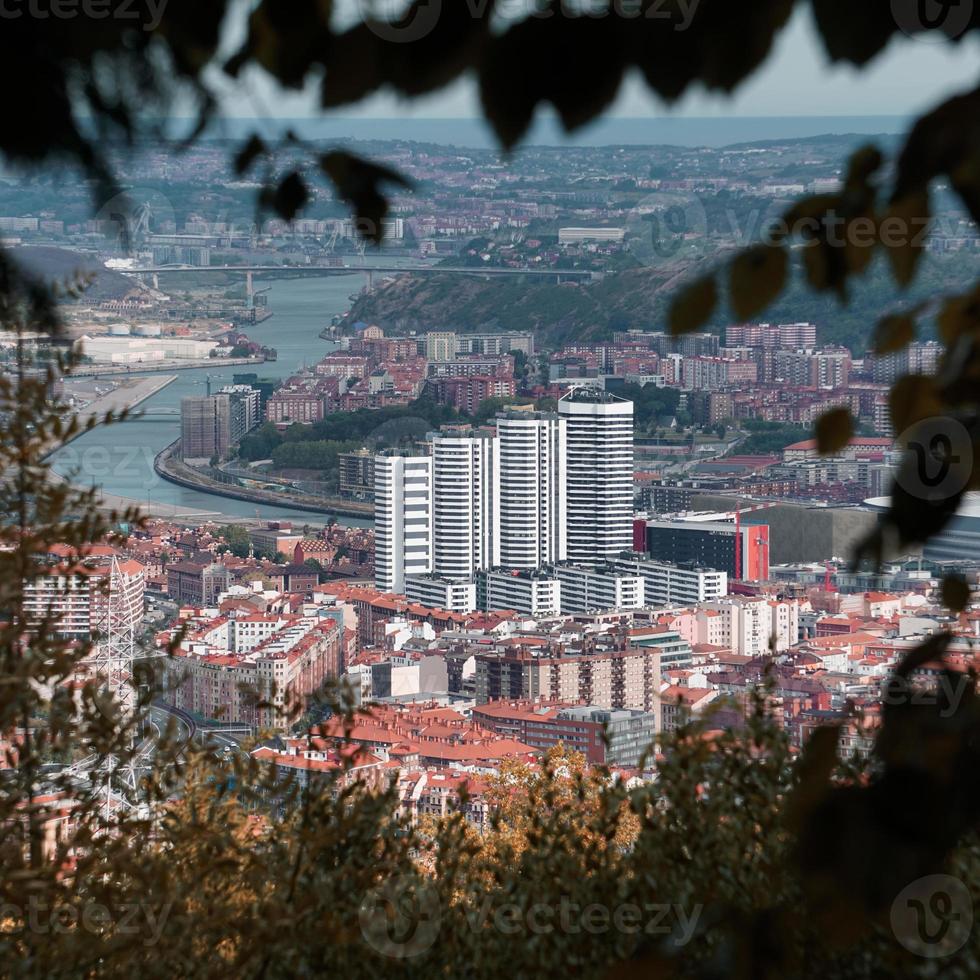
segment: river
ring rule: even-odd
[[[155,454],[179,437],[179,416],[152,418],[153,412],[179,410],[181,397],[205,394],[208,374],[213,390],[231,382],[234,373],[255,371],[260,377],[286,377],[304,364],[312,365],[337,345],[317,337],[333,316],[350,308],[350,296],[364,284],[361,275],[272,281],[268,300],[274,315],[263,323],[246,328],[250,339],[277,349],[278,360],[254,366],[176,371],[177,380],[141,404],[137,412],[148,416],[94,429],[58,452],[53,459],[54,469],[77,485],[98,485],[104,492],[155,505],[157,510],[175,507],[245,517],[278,518],[323,523],[326,518],[322,513],[293,510],[235,500],[180,487],[161,479],[152,469]],[[338,518],[339,523],[363,526],[371,522],[351,518]]]

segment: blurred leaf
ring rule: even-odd
[[[928,197],[925,192],[917,192],[890,204],[881,222],[880,229],[881,242],[886,251],[894,278],[902,286],[907,286],[913,279],[924,249],[929,227],[930,215]]]
[[[955,612],[962,612],[969,604],[971,592],[965,579],[959,576],[946,576],[942,582],[942,601],[949,609]]]
[[[797,770],[797,783],[787,803],[787,825],[797,833],[809,818],[820,801],[825,798],[830,788],[830,778],[839,762],[837,752],[840,735],[840,727],[836,725],[818,727],[811,735],[804,748]]]
[[[816,424],[815,431],[818,452],[822,455],[827,455],[835,453],[847,446],[854,433],[853,420],[849,410],[845,408],[835,408],[821,415]]]
[[[718,291],[715,277],[711,275],[697,280],[680,290],[672,304],[669,313],[669,329],[671,334],[678,335],[696,331],[708,321],[716,308],[718,300]]]
[[[889,403],[892,425],[896,432],[901,433],[916,422],[942,414],[942,404],[937,392],[935,379],[924,375],[913,374],[904,376],[893,384],[889,397]]]
[[[236,175],[241,176],[246,173],[257,158],[266,152],[266,145],[257,135],[253,134],[240,149],[234,159],[233,165]]]
[[[948,100],[916,122],[909,135],[899,158],[892,201],[899,202],[917,198],[921,201],[928,192],[930,182],[939,176],[947,175],[962,198],[975,221],[980,221],[980,178],[976,165],[980,132],[980,88]]]
[[[905,348],[911,343],[915,335],[916,325],[915,318],[909,314],[894,314],[883,317],[878,323],[875,332],[873,344],[874,353],[879,355],[896,352]]]
[[[952,347],[963,334],[980,334],[980,285],[970,292],[949,298],[944,301],[937,317],[937,327],[940,338],[948,347]]]
[[[784,247],[773,245],[758,245],[741,252],[732,262],[730,268],[730,287],[732,308],[738,320],[748,320],[766,308],[780,293],[785,285],[788,267],[788,255]]]
[[[353,208],[359,234],[364,238],[376,244],[380,243],[383,237],[383,220],[388,212],[388,203],[378,186],[383,183],[391,183],[410,188],[410,183],[394,170],[364,160],[345,151],[333,151],[320,158],[320,167],[332,182],[339,197]]]
[[[310,198],[304,181],[297,171],[292,171],[280,181],[274,190],[266,190],[263,203],[270,207],[281,217],[290,222],[305,205]]]
[[[823,40],[827,53],[833,61],[848,61],[856,65],[864,65],[882,51],[898,28],[889,2],[871,3],[854,3],[849,0],[813,0],[812,7],[817,29]]]

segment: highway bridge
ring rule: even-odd
[[[159,288],[159,276],[164,274],[203,275],[218,273],[241,273],[246,275],[248,295],[253,294],[252,277],[254,273],[283,274],[308,276],[363,275],[367,277],[367,290],[372,291],[374,274],[388,275],[400,274],[423,275],[463,275],[487,278],[502,278],[525,277],[553,279],[557,282],[591,280],[602,274],[586,270],[550,269],[515,269],[511,268],[427,265],[411,266],[378,264],[358,266],[338,265],[283,266],[277,265],[220,265],[198,266],[170,265],[120,269],[114,270],[125,275],[152,276],[154,288]]]

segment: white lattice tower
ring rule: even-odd
[[[136,708],[137,694],[134,685],[134,666],[136,651],[136,625],[141,619],[134,592],[120,567],[118,557],[113,555],[110,571],[108,589],[96,627],[99,637],[89,661],[99,679],[102,694],[110,694],[122,713],[124,722],[129,723]],[[136,768],[133,763],[133,739],[131,731],[126,749],[129,759],[123,760],[114,755],[108,756],[98,770],[105,773],[105,806],[107,819],[115,806],[129,807],[131,803],[125,794],[118,792],[122,787],[135,792],[138,780]]]
[[[98,641],[88,659],[96,673],[104,690],[109,691],[128,714],[133,711],[135,704],[135,694],[132,683],[136,646],[136,624],[140,619],[140,612],[136,607],[135,596],[120,567],[118,557],[113,555],[108,586],[95,627],[98,634]]]

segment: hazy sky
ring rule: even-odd
[[[776,50],[765,67],[730,98],[693,91],[677,106],[667,110],[637,77],[627,81],[611,114],[624,117],[657,115],[666,112],[684,116],[740,115],[744,116],[859,115],[904,115],[925,109],[948,94],[976,83],[979,44],[976,37],[955,47],[920,36],[914,40],[901,36],[863,73],[845,67],[830,67],[817,37],[808,9],[800,9],[777,42]],[[480,115],[475,85],[468,79],[435,96],[408,103],[385,93],[339,111],[338,116],[367,118],[414,117],[472,117]],[[318,114],[314,93],[285,93],[277,90],[260,71],[245,76],[246,89],[229,87],[223,106],[225,116],[299,117]],[[345,0],[348,6],[366,0]]]

